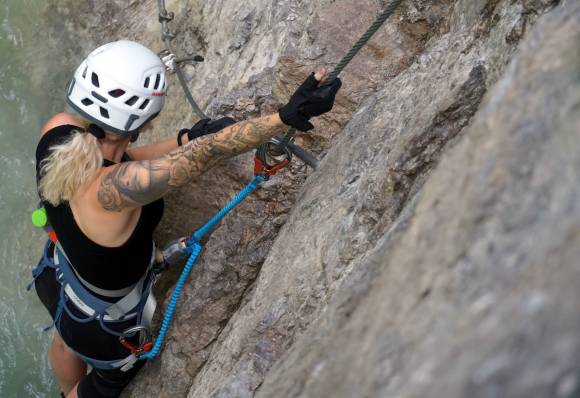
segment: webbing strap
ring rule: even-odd
[[[124,298],[113,304],[98,298],[84,287],[81,282],[77,279],[72,266],[64,253],[61,246],[57,245],[54,254],[54,261],[63,277],[65,291],[68,285],[71,288],[66,292],[73,300],[79,309],[89,308],[99,316],[105,316],[106,313],[112,320],[118,320],[132,311],[136,311],[142,300],[144,285],[150,275],[149,269],[134,287]],[[90,310],[86,315],[93,316]]]
[[[90,283],[83,278],[81,276],[74,267],[71,267],[78,280],[92,292],[105,297],[116,298],[123,297],[134,291],[137,286],[142,280],[139,281],[131,286],[121,289],[113,290],[100,288]],[[55,244],[60,251],[68,262],[68,263],[72,265],[72,263],[66,253],[60,242],[57,241]],[[155,245],[153,242],[153,253],[151,257],[151,262],[154,262]],[[149,268],[152,264],[150,263]]]
[[[115,370],[119,369],[124,372],[132,368],[138,359],[133,353],[127,357],[121,359],[111,360],[98,360],[83,355],[77,352],[75,352],[83,361],[89,364],[94,368],[104,370]]]
[[[91,291],[99,295],[106,297],[114,298],[123,297],[127,295],[133,291],[137,284],[133,285],[123,289],[113,290],[105,290],[98,287],[90,283],[80,276],[80,274],[73,267],[73,270],[76,276],[80,281],[84,285]]]
[[[49,239],[45,245],[42,256],[36,267],[33,268],[32,273],[32,280],[27,286],[27,291],[31,290],[37,278],[43,273],[46,268],[50,268],[55,269],[54,264],[49,254],[49,250],[52,245],[51,241]]]

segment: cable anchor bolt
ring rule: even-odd
[[[162,23],[167,22],[171,22],[174,18],[175,14],[172,12],[168,12],[165,10],[164,10],[159,13],[159,22]]]
[[[175,59],[175,63],[200,63],[205,61],[205,59],[203,56],[199,55],[193,55],[187,57],[177,58]]]
[[[165,66],[167,71],[174,74],[176,65],[175,59],[176,61],[176,55],[172,53],[167,50],[163,50],[158,54]]]

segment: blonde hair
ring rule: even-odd
[[[103,164],[103,156],[97,138],[91,134],[81,131],[74,131],[70,138],[63,143],[51,147],[51,154],[41,162],[41,179],[39,183],[39,194],[53,206],[57,206],[63,202],[71,200],[74,194],[81,188],[92,181],[97,175]]]

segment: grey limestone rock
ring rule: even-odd
[[[336,397],[524,397],[571,396],[578,385],[578,369],[575,363],[580,347],[576,332],[579,322],[577,285],[580,272],[578,257],[580,139],[578,135],[578,73],[580,54],[577,45],[580,34],[580,4],[569,2],[543,17],[527,36],[517,55],[492,89],[459,142],[445,154],[413,200],[405,204],[406,227],[396,232],[388,229],[358,261],[322,310],[268,373],[255,396],[320,397],[330,393]],[[299,203],[282,232],[286,230],[303,211]],[[368,188],[353,189],[351,195],[362,195]],[[265,280],[267,261],[259,281]],[[384,102],[367,106],[389,107]]]

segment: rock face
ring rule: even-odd
[[[160,358],[145,367],[125,396],[254,397],[480,397],[497,396],[521,397],[570,396],[579,384],[576,359],[580,353],[578,294],[580,243],[580,47],[580,5],[577,1],[533,0],[408,0],[344,74],[344,87],[334,112],[316,122],[319,128],[299,141],[324,158],[317,172],[307,171],[299,162],[271,181],[235,212],[213,234],[184,291],[168,343]],[[178,34],[174,42],[180,53],[202,53],[207,62],[188,69],[191,90],[210,114],[245,118],[273,111],[316,65],[337,62],[387,2],[366,0],[315,1],[220,0],[168,2]],[[55,0],[48,16],[56,18],[84,6],[97,11],[91,19],[71,18],[58,37],[82,34],[86,48],[120,37],[133,38],[161,50],[154,2],[130,1],[89,2],[81,7],[69,0]],[[220,165],[190,187],[172,195],[158,236],[161,242],[186,233],[203,223],[252,177],[250,154]],[[149,140],[167,136],[195,120],[175,83],[166,110],[156,123],[159,127]]]

